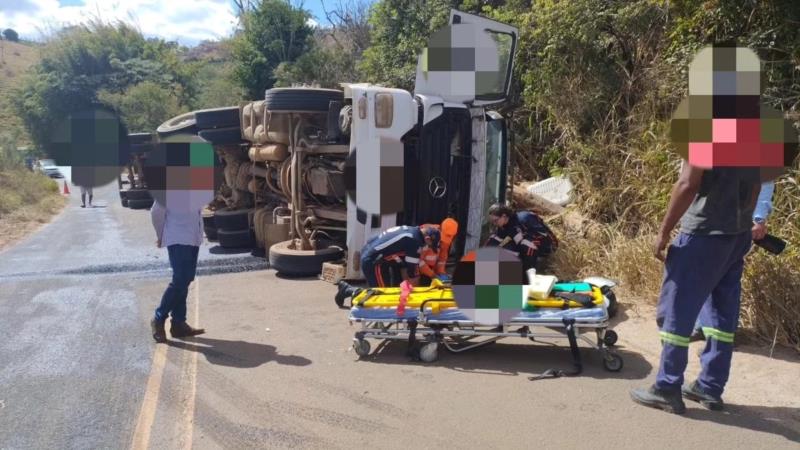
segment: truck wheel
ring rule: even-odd
[[[274,88],[266,91],[265,96],[265,105],[267,110],[272,112],[283,111],[293,111],[328,112],[330,101],[336,101],[343,102],[343,92],[338,90],[326,89],[298,88]]]
[[[137,145],[148,144],[152,142],[153,138],[152,133],[132,133],[128,135],[130,145]]]
[[[199,110],[194,112],[197,129],[202,130],[233,127],[238,129],[240,126],[239,108],[235,106],[231,107],[227,107]]]
[[[121,198],[121,203],[123,207],[127,207],[129,206],[128,202],[129,202],[127,198]]]
[[[197,130],[195,112],[189,112],[172,118],[162,123],[157,129],[159,136],[164,137],[176,134],[188,133],[189,134],[195,134]]]
[[[125,197],[129,200],[151,200],[152,197],[149,191],[145,189],[131,189],[126,191]]]
[[[213,241],[218,239],[218,229],[212,226],[204,226],[204,231],[206,236],[208,240]]]
[[[235,210],[231,211],[221,210],[216,211],[214,215],[214,223],[216,227],[221,230],[226,230],[237,231],[249,229],[249,223],[248,218],[250,209],[244,209],[242,210]]]
[[[221,247],[226,248],[249,248],[253,246],[253,240],[251,231],[249,229],[245,229],[236,231],[229,231],[222,229],[217,229],[217,238]]]
[[[242,142],[241,131],[239,127],[229,127],[225,128],[201,130],[198,134],[201,138],[213,144],[221,145],[230,144],[238,144]]]
[[[272,245],[269,250],[269,259],[270,267],[282,274],[292,276],[309,276],[318,275],[322,270],[322,265],[324,262],[335,261],[341,259],[343,255],[343,250],[337,247],[331,247],[315,250],[295,250],[288,247],[292,241],[284,241]]]
[[[609,318],[614,318],[618,311],[618,302],[614,293],[609,291],[604,295],[608,300],[609,304],[607,308],[607,313],[608,311]]]
[[[128,207],[131,209],[147,209],[151,208],[154,202],[152,198],[147,199],[128,199]]]

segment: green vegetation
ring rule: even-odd
[[[19,37],[18,33],[14,30],[9,28],[10,29],[5,29],[2,33],[3,38],[4,38],[9,41],[15,42],[19,42]]]
[[[233,55],[235,63],[232,76],[244,87],[249,98],[262,98],[265,90],[273,87],[276,80],[274,71],[282,63],[292,63],[311,48],[312,28],[306,23],[310,16],[307,11],[295,7],[286,0],[263,0],[259,6],[242,16],[243,30],[233,41]]]
[[[145,39],[139,31],[124,23],[110,24],[94,21],[87,24],[64,29],[55,34],[44,46],[41,59],[33,71],[10,98],[35,145],[41,149],[50,139],[51,125],[71,113],[104,101],[110,106],[119,111],[126,122],[151,125],[167,119],[175,109],[187,109],[196,94],[192,66],[181,62],[177,45],[154,39]],[[170,92],[163,108],[153,105],[136,105],[137,101],[164,101],[154,96],[165,92]],[[141,112],[149,114],[146,118],[131,116]],[[134,99],[125,98],[128,93],[136,94]]]

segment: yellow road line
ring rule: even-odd
[[[182,448],[187,450],[192,448],[194,421],[196,390],[197,368],[197,351],[190,351],[188,367],[186,371],[188,376],[189,390],[188,399],[186,403],[186,409],[183,414],[184,420],[183,426],[184,432],[183,434],[184,438]],[[194,322],[199,328],[199,303],[200,299],[199,290],[199,280],[197,279],[193,282],[194,292],[193,296],[195,305],[194,312]]]
[[[131,446],[131,450],[143,450],[148,448],[149,444],[152,427],[155,417],[162,380],[165,367],[167,350],[167,345],[160,344],[156,346],[141,408],[138,416]]]

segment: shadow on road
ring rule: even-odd
[[[209,249],[209,253],[217,255],[221,254],[222,255],[237,254],[250,253],[252,249],[248,248],[224,248],[219,245],[215,245]]]
[[[710,411],[703,408],[688,409],[686,417],[690,419],[712,422],[724,425],[782,436],[795,443],[800,443],[800,408],[780,407],[764,407],[748,405],[725,404],[725,411]]]
[[[297,366],[309,366],[313,361],[300,356],[278,354],[274,346],[247,342],[215,339],[200,337],[195,337],[181,341],[171,340],[167,342],[170,346],[203,354],[210,364],[241,368],[254,368],[269,362],[274,362],[279,364]]]
[[[543,374],[549,369],[568,371],[572,370],[572,361],[569,347],[564,340],[563,345],[531,344],[511,344],[512,341],[522,342],[522,339],[510,339],[506,343],[500,342],[457,354],[449,353],[443,346],[439,346],[439,359],[430,365],[448,368],[459,372],[489,374],[512,376],[533,376]],[[581,354],[583,373],[579,376],[600,379],[629,379],[636,380],[646,378],[654,368],[641,354],[615,347],[616,351],[623,359],[624,365],[620,372],[611,372],[604,370],[601,353],[588,347],[581,347]],[[405,365],[427,364],[413,361],[406,355],[407,343],[400,341],[382,341],[371,354],[363,360],[373,363]]]

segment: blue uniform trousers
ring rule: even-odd
[[[697,381],[703,391],[713,396],[721,396],[728,378],[731,364],[733,337],[738,322],[744,257],[751,247],[751,231],[734,235],[697,235],[680,233],[668,250],[662,287],[657,310],[657,320],[663,345],[659,369],[656,380],[656,387],[669,391],[679,390],[684,381],[684,373],[688,360],[689,337],[704,303],[708,303],[707,312],[703,318],[707,340],[701,359],[702,371]]]

